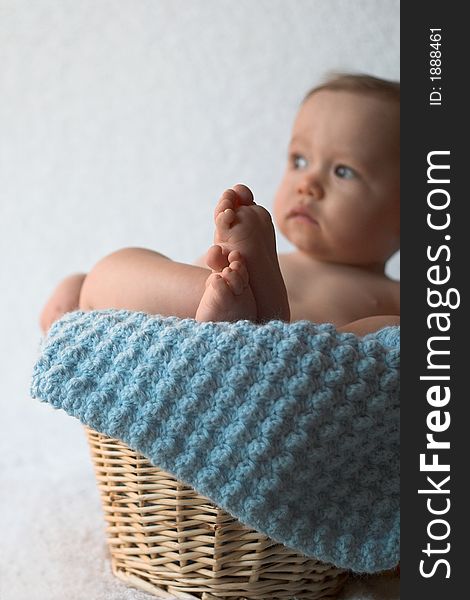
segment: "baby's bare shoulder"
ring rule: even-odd
[[[287,289],[294,317],[320,321],[325,320],[344,323],[357,319],[377,315],[400,315],[400,284],[381,273],[377,273],[353,266],[308,260],[297,254],[279,255],[280,264]]]
[[[378,274],[364,273],[362,277],[358,277],[356,281],[356,286],[359,292],[359,296],[370,302],[370,306],[374,308],[373,314],[389,314],[400,315],[400,282],[391,279],[384,274]]]
[[[330,306],[337,308],[338,321],[349,322],[359,319],[381,315],[400,315],[400,283],[390,279],[384,275],[357,272],[353,269],[342,273],[332,271],[329,276],[324,278],[325,290],[329,297]]]

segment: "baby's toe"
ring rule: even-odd
[[[207,286],[211,288],[212,294],[212,298],[214,303],[221,306],[225,304],[228,299],[232,295],[229,287],[225,279],[220,273],[215,273],[210,275],[206,284]]]
[[[232,189],[226,189],[220,198],[215,208],[214,213],[214,220],[216,221],[219,214],[223,213],[226,209],[230,209],[234,210],[236,208],[238,201],[238,197],[236,192]]]
[[[243,184],[236,184],[233,188],[237,195],[237,199],[238,201],[237,205],[252,205],[254,202],[254,198],[253,194],[249,188]]]
[[[237,250],[233,250],[231,251],[230,251],[227,257],[229,264],[236,261],[243,262],[243,259],[241,253]]]
[[[220,245],[213,245],[208,249],[206,256],[206,263],[208,267],[214,271],[220,272],[224,268],[229,265],[227,257],[223,249]]]
[[[216,227],[219,232],[224,233],[227,231],[235,220],[235,210],[228,208],[222,212],[217,215],[215,222]]]
[[[249,282],[249,275],[246,266],[242,260],[235,260],[230,263],[230,268],[241,278],[244,287],[248,286]]]
[[[242,294],[246,287],[245,283],[243,278],[237,270],[234,270],[230,267],[226,267],[222,272],[222,276],[225,281],[234,295],[238,296]]]

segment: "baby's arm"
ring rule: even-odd
[[[40,317],[40,327],[44,333],[49,329],[53,322],[57,320],[64,314],[79,308],[79,301],[82,285],[85,279],[86,275],[82,273],[78,273],[70,276],[61,281],[49,298],[41,312]]]
[[[111,308],[132,310],[183,318],[194,318],[201,298],[205,289],[205,283],[210,272],[207,268],[175,262],[156,252],[140,248],[126,248],[113,253],[98,262],[85,278],[80,297],[80,309],[88,310]]]

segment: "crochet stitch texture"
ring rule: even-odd
[[[357,572],[374,572],[394,567],[399,562],[399,328],[391,327],[363,338],[337,332],[331,324],[316,325],[306,321],[289,324],[274,320],[262,326],[245,321],[233,323],[202,323],[125,311],[72,312],[54,324],[44,342],[32,377],[32,396],[63,410],[97,431],[119,439],[208,498],[247,525],[304,554]]]

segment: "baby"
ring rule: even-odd
[[[270,320],[331,322],[340,330],[362,335],[399,322],[399,284],[384,274],[385,262],[399,247],[400,226],[399,207],[400,186],[399,163],[399,84],[363,75],[337,75],[310,91],[302,103],[294,123],[285,173],[275,197],[274,214],[279,229],[296,248],[294,252],[277,256],[274,230],[270,214],[255,202],[250,189],[240,184],[224,192],[215,209],[215,239],[204,259],[192,265],[175,262],[153,251],[137,248],[119,250],[98,262],[88,275],[75,275],[64,280],[55,291],[41,313],[41,326],[44,331],[65,312],[79,308],[86,310],[109,308],[136,310],[156,314],[195,318],[200,321],[232,321],[242,319],[263,322]]]

